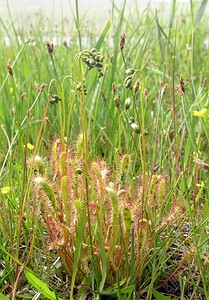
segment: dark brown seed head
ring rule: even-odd
[[[21,96],[21,98],[23,101],[26,95],[26,92],[24,92]]]
[[[168,84],[169,83],[166,83],[163,88],[161,92],[161,96],[163,96],[166,92]]]
[[[117,89],[114,83],[112,85],[112,90],[115,95],[117,93]]]
[[[8,73],[13,77],[13,71],[12,67],[10,63],[7,64]]]
[[[179,96],[183,96],[184,92],[183,93],[182,89],[180,85],[176,85],[175,87],[177,92]]]
[[[144,95],[146,102],[148,99],[148,93],[147,89],[144,89]]]
[[[137,81],[135,86],[134,89],[134,93],[137,93],[140,87],[140,85],[139,81]]]
[[[103,101],[106,101],[107,99],[105,94],[103,90],[101,92],[101,97]]]
[[[195,162],[199,167],[204,169],[208,171],[209,169],[209,164],[206,163],[202,160],[197,157],[195,157],[194,160]]]
[[[46,47],[47,51],[51,54],[53,51],[54,47],[53,43],[51,43],[48,41],[47,40]]]
[[[126,36],[124,32],[121,36],[120,45],[120,50],[122,51],[124,49]]]
[[[184,80],[182,76],[182,74],[179,78],[179,81],[182,92],[185,93]]]
[[[39,86],[35,81],[35,86],[37,91],[39,92],[43,92],[44,88],[45,90],[46,85],[47,84],[43,83]]]
[[[120,95],[118,94],[116,94],[114,98],[115,105],[118,109],[120,105]]]
[[[204,89],[206,85],[207,81],[205,77],[202,84],[202,89]]]

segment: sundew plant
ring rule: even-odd
[[[125,0],[120,7],[113,1],[109,19],[101,30],[92,31],[93,26],[80,11],[79,1],[75,1],[75,11],[68,5],[74,22],[74,29],[64,17],[59,25],[54,18],[48,19],[40,12],[28,27],[14,21],[8,4],[8,20],[1,19],[1,37],[0,110],[1,134],[0,145],[0,209],[0,299],[158,299],[209,299],[209,190],[208,173],[209,169],[208,146],[209,113],[208,106],[209,50],[207,21],[208,15],[208,1],[191,1],[187,7],[173,0],[166,16],[162,12],[169,8],[163,2],[159,9],[153,9],[151,3],[143,12],[135,2],[131,10]]]

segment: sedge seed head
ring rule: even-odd
[[[126,37],[125,33],[124,32],[121,36],[120,45],[120,50],[122,51],[123,50],[125,45]]]
[[[125,73],[127,74],[125,75],[129,75],[127,76],[132,75],[135,73],[135,70],[131,68],[127,68],[129,69],[126,69]]]
[[[131,126],[134,131],[138,134],[140,133],[140,129],[139,125],[135,124],[137,123],[132,123]]]
[[[51,43],[48,41],[47,40],[46,47],[47,51],[51,54],[53,51],[54,47],[53,43]]]
[[[8,63],[7,65],[8,73],[11,74],[9,75],[13,77],[13,71],[12,67],[10,63]]]
[[[132,100],[131,102],[131,98],[127,98],[125,101],[125,109],[128,110],[130,108]]]

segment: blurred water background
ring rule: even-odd
[[[0,0],[0,10],[1,16],[5,21],[8,17],[8,5],[10,9],[13,19],[21,18],[26,23],[32,18],[36,16],[36,14],[41,12],[45,16],[50,18],[54,17],[58,20],[62,19],[63,17],[72,18],[72,9],[75,9],[75,0]],[[105,22],[109,18],[112,4],[114,3],[120,8],[124,0],[78,0],[79,6],[79,11],[81,15],[88,19],[92,19],[100,23],[101,27]],[[172,0],[166,0],[162,1],[156,0],[126,0],[126,6],[128,10],[134,9],[137,7],[138,11],[141,12],[149,5],[153,10],[162,7],[163,13],[168,15],[170,6],[171,6]],[[185,9],[189,6],[190,0],[177,0],[177,6],[180,6]],[[201,3],[201,1],[193,0],[194,3]]]
[[[45,29],[43,39],[47,39],[50,25],[50,20],[52,20],[52,26],[58,28],[61,23],[61,21],[66,20],[64,29],[66,37],[70,39],[72,37],[72,33],[75,28],[74,13],[75,15],[75,0],[0,0],[0,17],[3,22],[12,28],[13,24],[16,28],[24,26],[25,30],[29,28],[32,23],[34,27],[39,25],[40,16],[42,16],[42,21],[45,20],[47,25]],[[115,5],[113,10],[117,11],[116,6],[119,12],[124,0],[78,0],[80,21],[81,23],[81,30],[88,28],[88,32],[101,32],[101,30],[112,16],[111,15],[113,4]],[[131,9],[134,13],[132,14],[137,18],[149,7],[150,11],[154,14],[158,11],[158,15],[163,16],[164,20],[168,19],[170,15],[173,0],[165,0],[161,1],[157,0],[126,0],[126,11],[127,17]],[[176,15],[181,14],[185,11],[189,11],[190,5],[190,0],[176,0]],[[193,4],[198,8],[201,4],[201,0],[193,0]],[[7,35],[3,35],[7,45],[10,45],[9,40]],[[57,39],[57,35],[55,35],[53,41],[54,44],[59,43]],[[209,5],[207,6],[205,16],[209,16]],[[4,29],[0,23],[0,31]]]

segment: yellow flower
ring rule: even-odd
[[[208,111],[206,110],[208,109],[204,108],[199,111],[195,110],[193,111],[193,115],[199,117],[204,117],[205,113]]]
[[[11,95],[14,91],[13,87],[10,87],[9,92]]]
[[[205,187],[205,185],[203,181],[202,181],[198,184],[197,182],[196,186],[199,187],[203,187],[201,188]]]
[[[14,93],[14,88],[12,87],[9,88],[9,93],[12,94]],[[15,88],[18,88],[18,84],[17,85],[16,83]]]
[[[7,186],[6,186],[2,188],[1,187],[1,192],[3,195],[7,194],[11,191],[11,187]]]
[[[32,143],[27,143],[27,149],[29,150],[33,150],[34,149],[34,145],[30,144]]]

